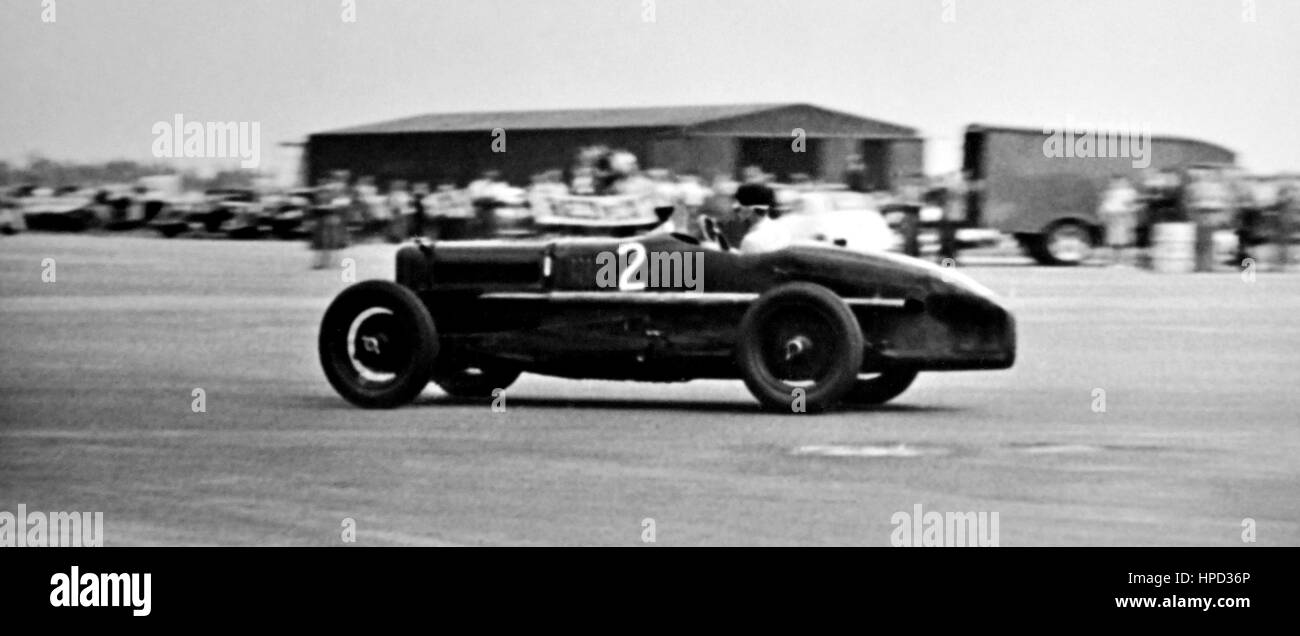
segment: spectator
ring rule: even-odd
[[[718,174],[713,177],[701,211],[701,215],[712,219],[718,227],[732,219],[735,215],[735,203],[734,196],[739,184],[724,174]],[[700,224],[699,218],[696,226]]]
[[[595,172],[593,168],[589,166],[579,166],[574,169],[571,188],[574,195],[590,196],[595,194]]]
[[[1156,222],[1157,211],[1161,198],[1161,174],[1153,168],[1146,168],[1141,174],[1137,189],[1138,193],[1137,208],[1138,206],[1137,222],[1135,228],[1134,244],[1136,248],[1136,255],[1137,265],[1145,267],[1150,263],[1146,253],[1150,246],[1151,226]]]
[[[575,195],[596,195],[599,180],[604,176],[597,168],[598,163],[603,165],[608,162],[604,161],[609,152],[608,148],[601,146],[594,146],[581,149],[578,154],[572,171],[571,190]]]
[[[680,189],[676,178],[668,169],[656,168],[644,172],[649,181],[648,198],[658,217],[664,219],[664,223],[659,228],[665,231],[682,231],[684,219],[681,213],[682,209]]]
[[[502,186],[505,185],[501,180],[500,172],[496,170],[485,170],[480,177],[469,184],[467,190],[470,199],[476,204],[489,201],[495,201],[499,194]]]
[[[1278,270],[1284,272],[1288,270],[1290,259],[1289,255],[1291,242],[1300,223],[1300,180],[1293,179],[1279,187],[1277,204],[1271,208],[1274,212],[1271,227],[1272,239],[1276,247],[1276,258]]]
[[[545,173],[547,192],[554,198],[564,197],[570,195],[570,191],[563,178],[563,172],[559,169],[552,169]]]
[[[487,237],[495,235],[497,230],[495,209],[500,205],[500,197],[503,191],[509,185],[501,181],[499,170],[488,170],[483,172],[480,178],[470,183],[466,191],[472,203],[476,218],[475,229],[470,231],[471,236]]]
[[[426,203],[431,192],[428,182],[418,182],[412,187],[411,200],[411,205],[413,212],[410,218],[409,234],[413,236],[422,237],[426,235],[428,209]]]
[[[315,205],[311,208],[315,222],[312,229],[310,246],[315,254],[313,269],[324,269],[333,261],[333,252],[346,246],[347,242],[347,228],[344,222],[343,216],[352,203],[343,174],[336,173],[333,177],[317,188]]]
[[[698,237],[698,219],[711,192],[702,183],[697,175],[691,174],[685,174],[678,177],[679,209],[678,215],[674,220],[677,231]]]
[[[924,175],[917,173],[911,173],[899,179],[895,188],[894,198],[897,202],[911,204],[919,205],[923,199],[926,189],[926,179]]]
[[[628,152],[624,158],[615,164],[616,168],[613,174],[617,176],[607,187],[606,194],[641,197],[653,199],[655,191],[655,183],[640,172],[635,157]]]
[[[526,196],[534,217],[545,217],[551,215],[556,200],[569,194],[568,189],[563,182],[561,172],[557,170],[549,170],[534,175]]]
[[[882,206],[881,210],[891,221],[902,240],[902,252],[910,256],[919,257],[920,249],[921,209],[927,205],[927,198],[932,196],[924,174],[913,173],[905,176],[896,182],[895,190],[889,202]]]
[[[637,159],[635,155],[625,150],[615,150],[607,153],[597,161],[595,187],[597,195],[626,194],[646,194],[652,186],[641,176]]]
[[[1277,192],[1273,184],[1262,178],[1242,180],[1244,188],[1236,221],[1237,249],[1234,265],[1239,265],[1252,255],[1252,248],[1260,244],[1267,230],[1266,226],[1277,203]]]
[[[959,248],[957,238],[958,227],[966,221],[972,185],[969,173],[955,173],[950,177],[942,198],[944,203],[939,226],[939,249],[938,256],[942,261],[948,259],[955,263],[958,257]]]
[[[357,221],[367,235],[382,231],[387,227],[389,216],[384,197],[380,195],[373,176],[361,176],[355,187],[354,207]]]
[[[475,220],[475,210],[467,191],[457,189],[454,183],[447,181],[440,183],[435,194],[431,195],[429,209],[432,219],[432,230],[434,238],[445,240],[457,240],[467,238],[471,235],[471,226]]]
[[[658,207],[676,206],[680,197],[678,183],[670,171],[666,169],[658,168],[647,170],[645,174],[652,183],[652,191],[651,195],[654,205]]]
[[[1120,175],[1114,175],[1103,192],[1097,215],[1104,225],[1106,244],[1110,252],[1112,265],[1128,264],[1127,253],[1135,244],[1138,208],[1137,193],[1127,178]]]
[[[843,178],[844,182],[848,187],[852,191],[865,193],[873,190],[870,178],[868,167],[860,155],[855,154],[846,157],[846,166]]]
[[[1195,271],[1205,272],[1214,270],[1214,246],[1213,239],[1214,231],[1225,221],[1230,209],[1230,192],[1226,184],[1213,171],[1197,169],[1189,173],[1190,181],[1184,192],[1184,201],[1192,222],[1196,224],[1195,247]]]
[[[403,180],[395,180],[390,182],[388,195],[385,204],[389,214],[385,233],[388,240],[395,243],[405,240],[411,223],[411,216],[414,211],[411,194],[407,190],[407,182]]]

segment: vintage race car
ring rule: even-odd
[[[329,382],[346,399],[362,407],[395,407],[412,401],[432,381],[453,396],[480,398],[499,394],[524,371],[560,377],[672,382],[701,378],[742,379],[763,407],[782,412],[822,411],[839,403],[880,404],[904,392],[919,372],[1009,368],[1015,360],[1015,321],[988,290],[960,273],[900,255],[855,251],[831,245],[796,245],[765,253],[746,254],[711,246],[686,235],[668,233],[630,238],[561,238],[518,241],[415,242],[398,250],[395,282],[375,280],[358,283],[342,291],[325,312],[319,335],[319,357]]]

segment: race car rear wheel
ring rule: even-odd
[[[318,344],[320,360],[327,379],[340,395],[354,404],[367,408],[391,408],[411,402],[427,385],[433,371],[438,349],[438,338],[432,317],[418,297],[408,289],[390,281],[364,281],[345,289],[329,306],[322,321]]]
[[[844,397],[843,402],[858,405],[876,405],[883,404],[896,397],[910,387],[918,373],[913,370],[897,370],[884,372],[871,377],[859,378],[851,389]]]
[[[751,392],[765,408],[783,412],[821,411],[832,407],[853,387],[863,360],[864,339],[856,319],[846,303],[830,290],[817,284],[798,282],[781,285],[766,292],[753,304],[742,319],[735,354],[743,379]]]
[[[459,364],[444,364],[440,362],[435,366],[432,381],[450,395],[457,397],[472,398],[490,397],[496,389],[506,390],[521,374],[521,370],[493,363]]]

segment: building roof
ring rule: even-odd
[[[745,133],[790,135],[791,128],[786,125],[802,116],[815,126],[806,126],[810,135],[901,137],[916,137],[915,129],[806,104],[785,103],[781,104],[744,104],[486,112],[434,113],[317,133],[323,135],[353,135],[490,131],[497,128],[508,130],[563,130],[567,129],[676,128],[703,134],[726,134],[730,125],[739,126]]]
[[[1041,138],[1049,134],[1056,126],[1033,127],[994,125],[972,123],[967,126],[966,132],[975,132],[1004,133],[1032,136]],[[1235,151],[1217,143],[1190,137],[1175,135],[1152,134],[1151,139],[1156,141],[1203,145],[1235,156]],[[1109,128],[1093,126],[1077,129],[1082,132],[1117,133],[1126,132],[1131,133],[1135,131],[1114,127]]]

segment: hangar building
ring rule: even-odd
[[[371,175],[382,186],[391,180],[466,183],[488,169],[499,169],[506,180],[518,185],[527,184],[532,175],[548,169],[571,169],[579,148],[599,144],[635,152],[643,169],[657,167],[698,174],[706,178],[721,174],[737,176],[746,165],[759,165],[783,180],[798,172],[838,182],[849,154],[860,154],[868,166],[868,180],[880,187],[888,187],[898,176],[923,173],[923,142],[915,129],[807,104],[792,103],[430,114],[313,134],[308,137],[303,169],[310,185],[336,170],[347,170],[354,176]],[[795,152],[795,129],[802,129],[806,141],[801,152]],[[504,153],[500,144],[493,141],[504,138]]]

